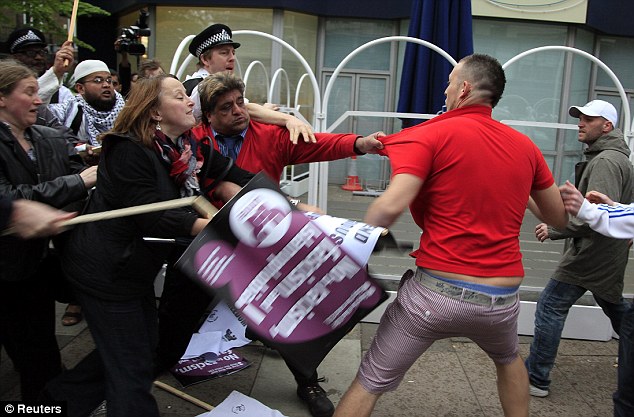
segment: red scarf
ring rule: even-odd
[[[181,196],[188,196],[197,195],[200,189],[198,182],[197,174],[203,165],[204,159],[199,146],[189,130],[177,138],[176,144],[162,132],[157,130],[154,136],[155,149],[165,164],[169,166],[170,176],[173,180],[181,189]]]

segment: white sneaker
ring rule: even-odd
[[[549,394],[549,390],[547,390],[541,389],[531,384],[529,386],[529,391],[531,396],[543,398],[543,397],[547,397]]]

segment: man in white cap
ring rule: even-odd
[[[622,296],[624,273],[628,259],[629,241],[604,236],[590,229],[588,225],[576,218],[571,218],[566,228],[562,230],[555,229],[543,223],[536,225],[536,236],[539,241],[565,239],[564,253],[555,272],[542,292],[537,303],[535,318],[535,334],[526,363],[529,375],[531,396],[543,397],[549,395],[550,373],[554,365],[562,332],[569,309],[586,291],[590,291],[611,322],[613,328],[618,334],[623,316],[629,306]],[[634,201],[634,171],[629,159],[630,151],[620,130],[616,128],[618,120],[617,112],[612,104],[601,100],[592,100],[584,106],[572,106],[569,110],[569,115],[578,119],[578,140],[588,146],[585,150],[586,160],[577,164],[575,168],[575,185],[583,195],[592,190],[599,191],[615,201]]]
[[[183,83],[189,96],[194,102],[194,115],[197,121],[201,121],[202,116],[199,93],[197,84],[210,74],[225,71],[233,72],[235,64],[235,51],[241,44],[232,40],[232,30],[224,24],[213,24],[197,35],[191,42],[189,46],[189,52],[199,60],[198,65],[199,69]],[[276,106],[268,103],[264,106],[247,102],[247,109],[251,118],[259,122],[286,127],[289,131],[292,143],[296,143],[300,134],[307,143],[316,141],[311,127],[291,115],[275,111]]]
[[[124,104],[124,98],[113,87],[112,77],[108,66],[100,60],[87,60],[80,62],[76,67],[72,79],[77,95],[63,103],[49,105],[49,108],[61,122],[75,133],[83,143],[93,146],[100,145],[96,138],[100,134],[111,129],[116,118]]]

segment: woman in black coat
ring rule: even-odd
[[[108,417],[129,416],[159,417],[157,405],[150,391],[153,379],[153,358],[158,338],[157,315],[153,282],[164,262],[164,257],[145,242],[144,237],[167,238],[196,236],[210,220],[200,218],[188,207],[89,223],[75,228],[64,251],[64,267],[82,307],[98,351],[99,368],[82,363],[79,367],[88,370],[84,376],[87,381],[95,381],[100,368],[102,373]],[[178,80],[165,76],[137,81],[114,125],[113,131],[104,134],[98,170],[98,186],[92,195],[87,212],[98,212],[201,194],[199,178],[204,185],[212,177],[243,184],[253,175],[230,165],[231,161],[218,153],[204,151],[189,132],[196,122],[192,113],[193,103]],[[92,389],[94,403],[89,405],[88,395],[81,392],[89,386],[77,375],[49,388],[49,395],[55,399],[69,401],[69,416],[86,411],[77,409],[100,402],[99,389]],[[70,380],[77,390],[62,386]],[[223,187],[233,190],[238,186],[223,183]],[[73,402],[79,398],[85,403],[79,405]],[[88,359],[96,360],[93,353]]]
[[[23,65],[11,60],[0,61],[0,194],[15,199],[24,199],[36,201],[60,208],[86,197],[88,189],[95,184],[97,171],[93,168],[86,168],[63,131],[43,126],[36,126],[37,110],[42,103],[38,95],[38,83],[34,73]],[[0,341],[20,374],[22,401],[34,401],[46,382],[62,370],[58,346],[55,337],[55,309],[52,284],[48,271],[42,262],[47,254],[50,241],[46,238],[23,240],[14,235],[0,237]]]

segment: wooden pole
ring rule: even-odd
[[[66,227],[91,222],[136,215],[188,206],[192,206],[199,214],[202,217],[208,219],[212,218],[218,210],[202,196],[189,197],[164,201],[102,212],[88,214],[75,217],[61,223],[62,227]],[[0,236],[10,235],[14,231],[10,228],[0,232]]]
[[[198,399],[188,394],[169,385],[155,379],[154,385],[180,398],[185,400],[206,410],[209,411],[213,410],[215,408],[213,406]]]
[[[79,0],[74,0],[71,16],[70,24],[68,30],[67,42],[68,41],[73,41],[74,34],[78,7]],[[66,67],[70,64],[66,58],[64,61],[64,66]]]
[[[193,208],[205,219],[211,219],[219,210],[209,202],[206,198],[202,196],[198,196],[192,204]]]
[[[148,213],[157,211],[166,210],[182,207],[189,206],[193,204],[197,197],[189,197],[178,199],[170,200],[159,202],[113,210],[82,215],[63,222],[62,226],[66,227],[78,224],[111,219]]]

